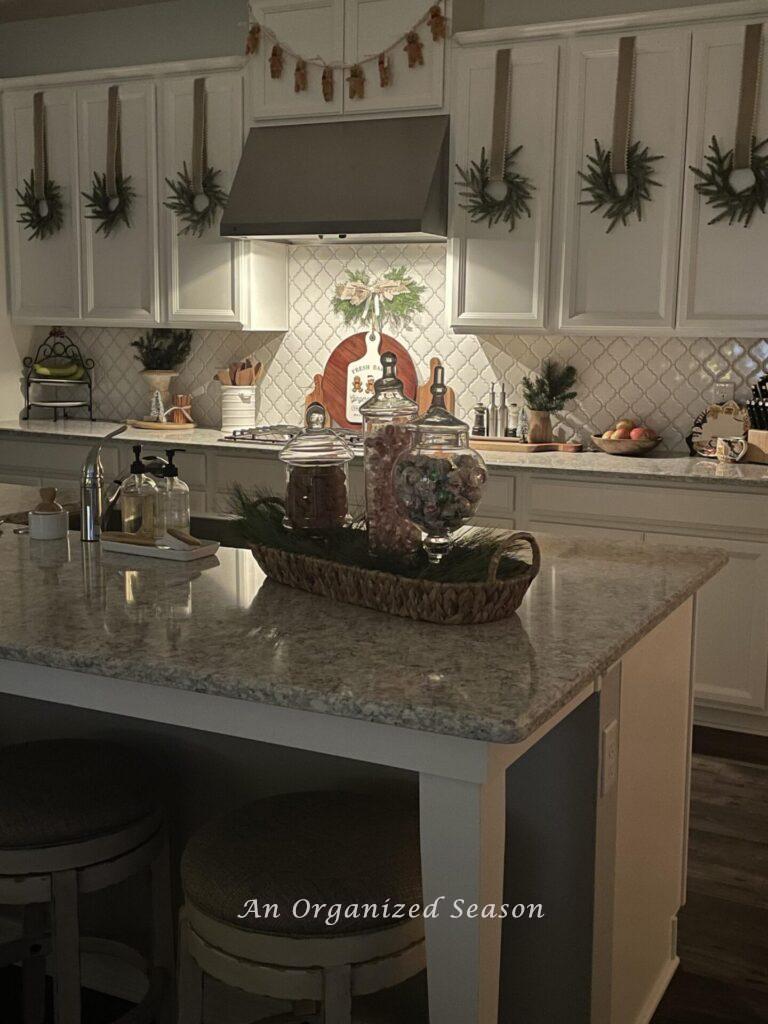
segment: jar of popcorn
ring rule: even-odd
[[[418,414],[418,405],[404,394],[402,383],[396,375],[396,357],[391,351],[381,354],[382,376],[374,383],[374,394],[360,409],[363,421],[366,518],[370,552],[375,555],[395,554],[407,557],[416,553],[420,544],[420,531],[402,515],[394,494],[393,471],[396,460],[411,447],[413,439],[412,425]]]
[[[335,430],[325,427],[326,411],[320,403],[313,403],[306,409],[306,428],[281,450],[279,458],[286,466],[286,489],[284,525],[288,528],[315,531],[324,531],[339,528],[349,522],[348,477],[348,465],[353,457],[353,450]]]
[[[431,391],[434,400],[428,411],[416,420],[412,428],[415,432],[414,444],[398,456],[393,473],[393,486],[398,508],[407,519],[425,533],[424,547],[431,562],[438,563],[450,546],[452,533],[475,515],[487,478],[487,471],[482,457],[469,446],[469,430],[468,425],[451,414],[445,407],[444,396],[446,391],[443,366],[436,366]]]

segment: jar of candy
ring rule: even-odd
[[[398,457],[410,448],[413,438],[412,425],[418,414],[418,405],[404,394],[402,383],[396,375],[396,357],[391,351],[381,354],[382,376],[374,383],[374,395],[361,407],[364,441],[365,498],[369,548],[374,555],[398,554],[407,557],[419,551],[420,533],[403,515],[398,506],[393,489],[393,467]]]
[[[355,455],[348,443],[334,430],[325,426],[326,412],[321,404],[313,403],[306,409],[305,430],[294,438],[280,451],[279,458],[286,466],[286,489],[284,525],[288,528],[317,531],[339,528],[349,522],[348,477],[348,464]]]
[[[445,408],[444,396],[446,391],[443,366],[436,366],[431,390],[433,401],[429,410],[414,422],[415,437],[413,446],[398,457],[393,473],[394,491],[401,513],[426,534],[424,545],[429,561],[438,563],[450,546],[452,533],[475,514],[487,479],[487,471],[482,456],[469,446],[469,427]]]

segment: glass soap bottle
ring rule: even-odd
[[[400,455],[394,467],[393,480],[395,493],[401,513],[426,534],[424,545],[429,562],[438,563],[450,546],[453,532],[468,521],[476,512],[487,478],[487,471],[482,456],[469,446],[469,427],[445,408],[444,367],[436,366],[431,391],[434,400],[427,412],[414,422],[415,435],[413,447]]]
[[[190,504],[190,493],[188,485],[179,477],[179,470],[174,461],[175,455],[185,449],[170,449],[165,451],[168,461],[162,469],[162,481],[160,485],[160,497],[163,508],[165,531],[175,529],[189,534],[191,525]]]
[[[396,375],[396,357],[391,351],[381,354],[382,376],[374,383],[374,394],[361,408],[363,423],[364,447],[365,497],[369,549],[373,555],[393,554],[407,557],[416,553],[420,543],[420,532],[401,513],[396,502],[393,485],[393,467],[398,457],[411,447],[413,438],[412,425],[418,414],[418,404],[404,395],[402,383]]]
[[[157,483],[148,472],[145,464],[141,459],[141,445],[133,445],[134,459],[130,467],[130,474],[123,483],[121,491],[121,511],[123,531],[127,533],[139,533],[157,540],[164,532],[162,508]]]
[[[291,440],[280,452],[279,457],[286,466],[286,491],[284,524],[287,528],[320,531],[340,528],[350,521],[348,491],[348,465],[354,456],[352,449],[336,430],[325,427],[326,411],[320,403],[311,403],[306,411],[304,431]]]

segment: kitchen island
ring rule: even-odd
[[[541,537],[542,569],[517,616],[499,623],[467,627],[439,626],[399,619],[292,591],[265,580],[249,552],[221,548],[216,558],[188,566],[105,553],[71,535],[63,542],[34,542],[7,532],[0,538],[0,693],[233,737],[293,750],[323,752],[354,762],[395,767],[418,779],[424,900],[484,906],[542,906],[542,912],[517,920],[444,913],[425,922],[431,1024],[552,1024],[639,1024],[648,1020],[676,967],[673,925],[684,895],[691,714],[690,658],[694,595],[728,560],[722,552]]]

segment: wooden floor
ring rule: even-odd
[[[768,757],[768,740],[749,743],[744,752],[765,763],[750,764],[702,754],[694,755],[687,906],[683,908],[679,921],[679,951],[682,965],[651,1024],[768,1024]],[[697,743],[697,749],[724,749],[707,729],[704,743]],[[733,736],[725,742],[729,756],[738,751]]]

